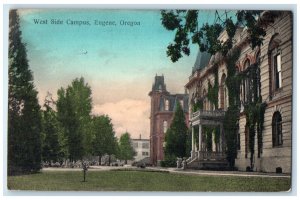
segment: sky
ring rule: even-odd
[[[57,100],[57,90],[62,87],[66,88],[75,78],[83,77],[92,90],[93,107],[92,114],[96,115],[107,114],[111,118],[117,137],[128,130],[132,138],[137,138],[141,135],[143,139],[150,137],[150,98],[148,94],[153,84],[155,75],[164,75],[168,91],[172,93],[182,93],[190,75],[196,58],[197,46],[192,46],[191,55],[182,57],[177,63],[172,63],[166,55],[166,48],[172,41],[174,37],[174,32],[165,30],[161,23],[160,10],[102,10],[48,9],[24,9],[19,11],[23,41],[27,46],[29,64],[34,76],[34,82],[39,94],[39,101],[42,106],[46,95],[49,91]],[[200,15],[202,22],[209,21],[214,14],[210,11],[203,11]],[[102,21],[110,21],[116,23],[109,26],[95,25],[95,20]],[[74,24],[73,21],[88,21],[90,25]],[[133,22],[135,26],[121,25],[122,21]],[[51,24],[51,20],[64,22],[61,24]],[[47,24],[37,23],[47,21]]]

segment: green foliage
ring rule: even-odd
[[[213,103],[216,109],[217,107],[218,109],[218,98],[219,88],[218,75],[218,71],[216,67],[214,73],[215,76],[214,85],[212,88],[211,84],[209,84],[208,89],[207,97],[209,101]]]
[[[237,135],[238,125],[240,110],[239,108],[240,104],[240,89],[239,91],[240,83],[240,77],[236,70],[236,63],[240,55],[240,49],[236,48],[232,50],[232,51],[226,59],[227,66],[227,77],[225,82],[228,89],[229,106],[225,114],[225,117],[223,122],[224,126],[225,136],[227,147],[227,158],[229,162],[230,167],[233,168],[234,166],[235,160],[237,153]]]
[[[132,160],[135,154],[135,152],[131,144],[131,139],[130,134],[126,132],[127,133],[122,134],[119,141],[119,152],[118,157],[123,160],[125,160],[125,164],[127,164],[127,160]]]
[[[93,155],[99,156],[99,160],[104,154],[112,155],[110,154],[116,154],[117,148],[117,140],[115,136],[115,131],[114,133],[112,122],[111,124],[111,119],[106,115],[103,115],[99,116],[94,116],[92,119],[92,133],[93,137],[92,144]]]
[[[75,160],[81,160],[84,155],[91,154],[91,147],[92,137],[90,129],[90,123],[91,119],[90,115],[92,107],[91,90],[89,85],[85,83],[83,78],[73,80],[72,84],[67,87],[67,89],[62,88],[58,90],[57,111],[58,120],[63,128],[65,135],[67,139],[68,147],[69,158],[71,161]]]
[[[35,88],[31,71],[30,71],[27,57],[26,46],[22,41],[22,34],[20,28],[20,22],[17,10],[10,10],[9,17],[9,49],[8,54],[9,58],[8,77],[9,75],[8,92],[8,174],[32,172],[38,171],[41,167],[41,133],[42,127],[40,107],[38,103],[38,93]]]
[[[178,103],[177,102],[176,109],[176,110],[174,114],[174,117],[171,123],[170,127],[167,131],[165,137],[165,141],[166,143],[164,151],[166,157],[173,157],[171,156],[180,157],[184,157],[186,154],[186,143],[182,141],[186,141],[188,129],[185,123],[185,117],[184,112],[180,104]]]
[[[52,100],[52,96],[49,92],[45,100],[45,104],[44,105],[45,109],[43,112],[43,132],[45,139],[44,137],[42,148],[43,152],[42,150],[43,161],[48,161],[49,163],[54,162],[56,162],[63,159],[63,154],[61,151],[61,147],[59,141],[59,124],[57,119],[56,112],[52,109],[51,105],[53,106],[55,102]]]
[[[160,164],[161,166],[162,167],[175,167],[177,166],[176,162],[177,160],[176,156],[172,154],[173,155],[166,155],[163,161],[162,160]]]
[[[161,20],[162,24],[167,30],[176,32],[175,33],[174,41],[167,48],[167,56],[170,57],[172,62],[178,61],[182,56],[182,54],[189,55],[190,53],[190,43],[198,45],[200,51],[206,51],[213,55],[218,52],[221,52],[225,56],[233,46],[233,38],[238,27],[242,25],[247,26],[247,30],[249,34],[249,41],[253,49],[254,48],[262,45],[263,38],[266,34],[264,27],[260,25],[258,19],[262,11],[249,11],[241,10],[235,11],[236,17],[228,16],[228,11],[225,10],[223,14],[220,16],[218,11],[215,12],[215,19],[213,24],[206,23],[201,26],[199,25],[198,10],[163,10],[161,13]],[[229,37],[226,41],[222,42],[218,39],[219,35],[225,29]],[[278,13],[274,11],[270,12],[272,16],[276,16]]]
[[[186,149],[185,156],[188,157],[189,157],[192,149],[192,134],[191,129],[189,129],[187,135],[185,145]]]
[[[235,163],[235,159],[237,154],[237,142],[236,140],[237,136],[237,132],[240,109],[236,106],[231,106],[231,104],[228,108],[228,110],[226,111],[223,123],[224,125],[225,137],[227,148],[227,159],[229,162],[230,167],[233,168]]]
[[[196,100],[198,101],[194,104],[193,105],[193,109],[192,107],[193,111],[194,112],[195,112],[199,110],[203,109],[203,100]]]

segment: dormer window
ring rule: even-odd
[[[165,102],[165,110],[168,111],[169,111],[169,100],[166,99]]]
[[[183,109],[184,107],[183,108],[184,104],[183,100],[180,100],[180,104]]]
[[[162,90],[162,86],[160,84],[158,90],[159,88],[159,92],[163,91]]]

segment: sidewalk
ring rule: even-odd
[[[113,166],[90,166],[89,171],[103,171],[120,170],[124,169],[145,171],[149,170],[167,172],[177,174],[196,175],[200,175],[221,176],[231,176],[250,177],[280,177],[289,178],[292,176],[289,174],[279,174],[273,173],[253,172],[231,171],[219,171],[199,170],[195,170],[187,169],[185,170],[174,168],[150,167],[147,167],[143,169],[127,165],[129,166],[117,166],[119,167]],[[43,168],[42,171],[82,171],[82,169],[80,168]]]
[[[171,173],[185,174],[196,175],[203,175],[222,176],[232,176],[251,177],[284,177],[289,178],[292,176],[289,174],[279,174],[273,173],[255,172],[251,172],[233,171],[219,171],[201,170],[194,170],[188,169],[184,170],[175,168],[169,168],[153,167],[148,167],[148,169],[152,169],[164,171],[168,171]]]

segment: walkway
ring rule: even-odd
[[[147,167],[143,169],[128,165],[126,166],[118,166],[120,167],[112,166],[90,166],[89,171],[107,171],[123,169],[139,170],[144,171],[142,170],[149,171],[159,171],[172,173],[177,174],[196,175],[200,175],[221,176],[231,176],[250,177],[282,177],[289,178],[292,176],[289,174],[278,174],[274,173],[252,172],[230,171],[220,171],[198,170],[191,170],[189,169],[185,170],[174,168],[149,167]],[[80,168],[43,168],[42,171],[82,171],[82,169]]]

